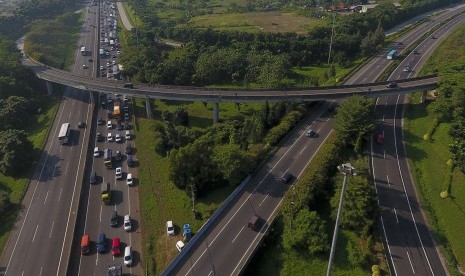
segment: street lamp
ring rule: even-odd
[[[340,199],[337,216],[334,229],[330,254],[330,257],[328,265],[327,274],[325,275],[330,276],[331,274],[331,270],[335,252],[337,238],[339,225],[340,222],[340,218],[342,211],[343,202],[346,188],[348,177],[350,175],[356,175],[354,166],[353,168],[350,163],[346,163],[339,166],[337,166],[338,170],[342,172],[344,174],[344,178]]]

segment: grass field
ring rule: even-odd
[[[192,204],[190,196],[185,192],[178,189],[169,179],[169,165],[166,158],[159,155],[155,152],[153,144],[154,138],[154,128],[156,120],[160,118],[161,111],[174,109],[176,105],[183,104],[189,112],[190,128],[205,128],[213,123],[213,116],[211,103],[206,105],[200,102],[186,103],[163,101],[158,100],[152,103],[155,119],[147,119],[145,113],[145,101],[135,100],[135,112],[137,116],[136,129],[136,146],[139,150],[137,156],[139,163],[139,190],[141,206],[142,228],[151,230],[142,232],[144,264],[146,262],[150,275],[159,275],[178,253],[175,247],[176,241],[182,239],[181,227],[185,223],[190,223],[194,233],[199,229],[235,188],[229,186],[211,193],[205,198],[196,199],[196,208],[202,215],[202,219],[194,219],[192,211]],[[261,105],[242,105],[240,112],[236,109],[234,104],[225,103],[220,105],[220,118],[227,119],[246,116],[259,109]],[[173,220],[176,228],[176,237],[170,237],[166,235],[165,224],[167,220]]]
[[[256,13],[238,13],[216,14],[197,16],[190,20],[188,24],[191,26],[202,27],[209,27],[215,30],[240,31],[251,32],[267,32],[271,33],[292,32],[299,34],[306,34],[312,27],[321,26],[326,22],[323,20],[299,16],[291,13],[271,12],[258,12]]]
[[[9,192],[11,201],[13,206],[9,213],[5,215],[2,215],[0,222],[0,252],[3,252],[3,250],[9,237],[10,231],[14,224],[20,208],[20,204],[28,185],[28,177],[31,172],[26,172],[24,177],[20,178],[13,178],[0,174],[0,188]],[[36,123],[32,124],[30,129],[25,130],[28,132],[30,140],[33,144],[36,150],[40,150],[43,145],[58,106],[55,102],[50,100],[44,101],[42,107],[43,113],[36,117]]]

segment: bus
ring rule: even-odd
[[[397,50],[391,50],[387,55],[387,59],[390,60],[394,59],[397,55]]]
[[[70,124],[68,123],[63,123],[60,130],[58,138],[62,145],[63,144],[67,144],[69,140],[70,132]]]

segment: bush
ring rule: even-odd
[[[292,111],[287,114],[281,121],[278,125],[272,128],[264,138],[264,144],[270,147],[277,145],[282,138],[296,125],[305,114],[302,110],[295,110],[297,111]]]
[[[11,206],[11,203],[9,195],[6,191],[2,190],[0,190],[0,215],[4,214],[7,209]]]

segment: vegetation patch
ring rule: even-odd
[[[59,16],[55,20],[51,20],[38,22],[31,26],[31,30],[27,35],[24,44],[24,49],[26,53],[36,60],[57,68],[69,70],[74,63],[74,58],[76,51],[76,44],[80,35],[83,22],[82,19],[82,13],[73,13],[69,12]]]
[[[218,14],[213,14],[198,16],[191,19],[188,24],[198,27],[211,28],[215,30],[234,31],[258,32],[277,33],[294,32],[298,34],[306,34],[310,29],[324,25],[326,21],[322,19],[310,18],[289,13],[273,12],[258,12],[256,13],[240,13]]]

